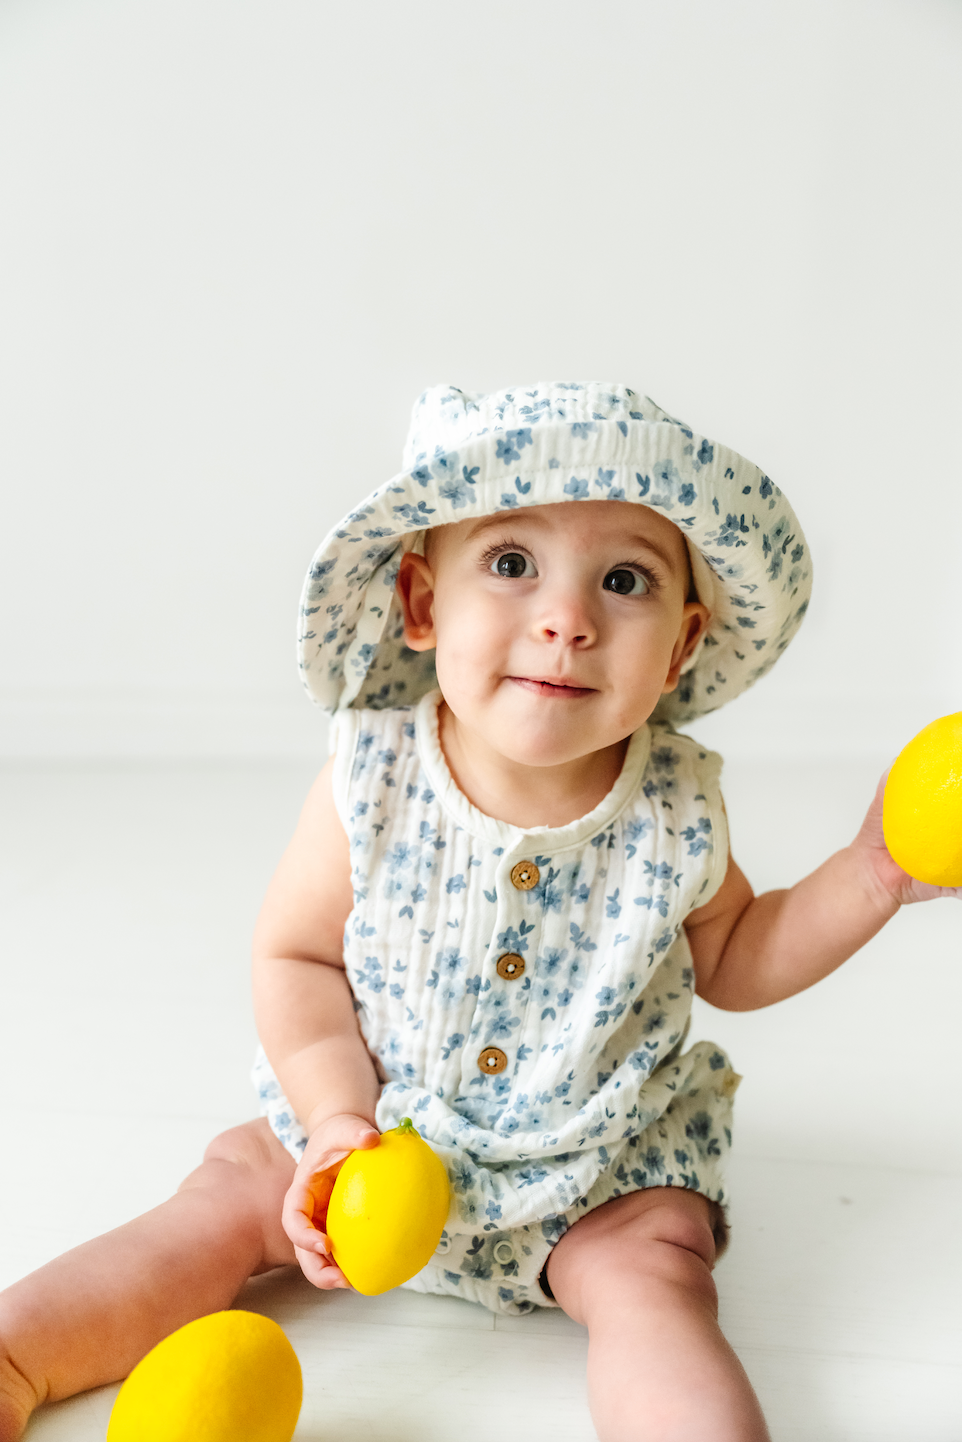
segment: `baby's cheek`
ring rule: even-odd
[[[466,695],[481,696],[490,685],[492,677],[500,677],[504,672],[509,652],[498,633],[497,627],[482,614],[466,613],[459,623],[439,634],[435,660],[440,687],[450,704],[449,692],[459,691]]]

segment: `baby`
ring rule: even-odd
[[[319,1289],[347,1286],[318,1228],[339,1162],[409,1114],[448,1167],[453,1205],[435,1258],[408,1285],[516,1313],[557,1305],[588,1328],[590,1405],[601,1442],[746,1442],[768,1436],[756,1396],[717,1323],[712,1269],[726,1238],[724,1167],[737,1074],[710,1042],[683,1050],[693,992],[728,1010],[764,1007],[814,984],[862,946],[905,903],[946,893],[911,880],[888,855],[881,832],[881,785],[856,840],[791,889],[756,897],[729,852],[717,757],[674,729],[737,695],[771,667],[802,621],[811,579],[806,543],[786,499],[754,465],[693,433],[626,387],[553,384],[483,396],[437,386],[417,403],[403,471],[344,521],[314,559],[304,595],[301,658],[308,691],[333,712],[332,757],[319,776],[263,905],[254,943],[255,1008],[263,1047],[254,1069],[266,1116],[219,1136],[173,1198],[145,1216],[52,1262],[0,1296],[0,1442],[17,1438],[36,1404],[122,1377],[157,1341],[192,1318],[229,1306],[250,1275],[295,1262]]]

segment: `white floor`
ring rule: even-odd
[[[293,823],[313,768],[288,764],[26,767],[1,773],[0,1052],[4,1102],[0,1120],[0,1285],[162,1198],[194,1164],[207,1137],[252,1112],[247,1073],[254,1039],[247,996],[247,944],[260,895]],[[734,1017],[699,1006],[695,1031],[726,1045],[746,1079],[738,1095],[732,1247],[718,1272],[725,1326],[760,1394],[777,1442],[959,1442],[962,1437],[962,1164],[957,1041],[962,1001],[962,909],[940,903],[903,913],[838,975],[804,996],[769,1011]],[[378,1299],[318,1294],[295,1275],[279,1274],[252,1283],[240,1301],[279,1319],[299,1353],[307,1382],[299,1441],[514,1442],[536,1438],[591,1442],[583,1381],[585,1333],[557,1311],[497,1320],[469,1303],[397,1292]],[[851,837],[871,796],[879,765],[730,766],[726,788],[736,854],[758,889],[789,882]],[[92,1442],[103,1439],[115,1387],[42,1411],[29,1430],[30,1442]]]

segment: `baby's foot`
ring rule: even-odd
[[[38,1402],[35,1390],[15,1365],[0,1343],[0,1442],[16,1442],[23,1434],[30,1416]]]

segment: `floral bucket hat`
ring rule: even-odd
[[[298,660],[308,694],[327,710],[412,704],[436,685],[433,653],[408,650],[395,585],[401,554],[421,549],[427,528],[527,506],[601,499],[627,500],[656,509],[679,527],[688,542],[696,591],[712,612],[711,624],[675,690],[661,698],[654,717],[677,725],[714,710],[753,684],[772,667],[800,626],[812,586],[807,541],[785,496],[760,469],[733,451],[702,437],[623,384],[552,382],[480,395],[442,384],[426,390],[415,404],[400,473],[376,490],[328,535],[313,559],[302,593]]]

